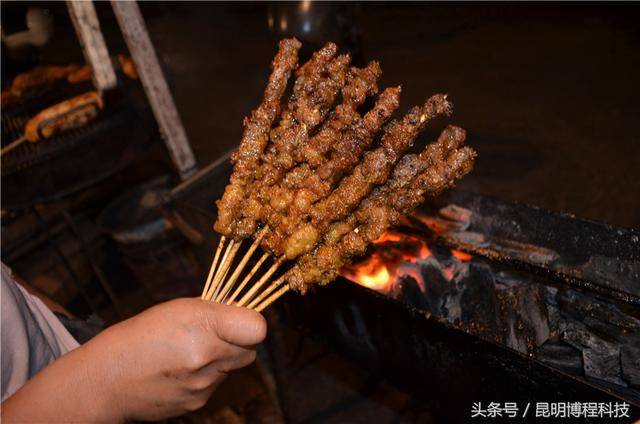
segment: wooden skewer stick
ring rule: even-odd
[[[206,299],[205,298],[210,286],[213,279],[215,269],[223,247],[226,240],[226,236],[222,236],[220,240],[213,260],[206,281],[201,297],[202,299]]]
[[[276,261],[271,267],[262,277],[258,282],[254,284],[248,292],[242,297],[237,306],[244,306],[251,300],[254,295],[264,284],[285,260],[285,257],[283,256]]]
[[[288,291],[290,290],[290,286],[288,284],[282,287],[254,309],[256,312],[260,312],[270,305],[270,304],[274,302],[284,294]]]
[[[231,268],[230,267],[228,268],[227,269],[222,277],[221,281],[224,281],[226,278]],[[211,298],[214,299],[215,299],[215,295],[214,297]]]
[[[237,288],[232,295],[225,303],[229,305],[232,304],[242,290],[254,275],[259,268],[262,264],[271,254],[265,252],[249,273]]]
[[[14,141],[4,147],[0,150],[0,156],[4,155],[22,144],[26,141],[27,141],[27,137],[24,135]]]
[[[205,296],[205,300],[210,300],[212,295],[220,278],[221,270],[226,261],[235,242],[233,239],[232,239],[227,247],[219,265],[215,273],[214,277],[207,293]]]
[[[247,308],[252,309],[257,305],[264,299],[272,292],[280,286],[284,281],[285,276],[283,275],[275,281],[266,289],[258,296],[247,305]]]
[[[226,262],[221,266],[220,273],[220,278],[216,279],[215,284],[215,289],[212,294],[212,295],[208,300],[215,299],[218,295],[232,263],[236,254],[237,254],[238,250],[242,244],[242,240],[234,245],[232,249]]]
[[[211,300],[211,297],[217,286],[223,273],[223,269],[233,248],[236,242],[232,239],[228,245],[217,268],[216,272],[208,291],[205,297],[205,300]]]
[[[224,285],[222,289],[214,301],[223,302],[226,297],[231,289],[232,289],[233,285],[246,265],[246,264],[260,243],[269,228],[267,226],[260,231],[252,244],[238,265],[229,279]]]

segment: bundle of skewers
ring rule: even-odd
[[[409,152],[419,134],[435,117],[452,114],[452,105],[446,95],[439,94],[429,97],[422,106],[413,107],[403,118],[387,122],[399,105],[401,87],[389,87],[380,92],[377,83],[381,75],[380,65],[373,61],[363,68],[351,67],[349,55],[337,55],[337,45],[328,43],[313,55],[309,61],[298,67],[298,51],[301,45],[296,39],[285,39],[280,42],[261,104],[244,121],[244,131],[238,150],[232,155],[233,171],[222,198],[217,201],[218,216],[213,229],[221,235],[202,294],[203,299],[242,306],[261,311],[290,290],[305,293],[311,286],[327,284],[336,278],[340,268],[366,252],[368,246],[428,197],[436,195],[448,188],[471,170],[476,154],[474,150],[463,146],[466,131],[456,126],[448,126],[435,141],[418,153]],[[280,102],[292,73],[296,76],[287,104],[283,106]],[[376,97],[371,110],[361,111],[367,99]],[[245,240],[250,243],[246,252],[239,253]],[[252,259],[259,247],[263,251],[259,257]]]

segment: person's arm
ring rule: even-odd
[[[154,307],[132,318],[107,329],[86,344],[63,356],[35,376],[24,386],[2,404],[2,422],[121,422],[127,420],[159,420],[197,409],[204,405],[213,391],[230,371],[250,364],[255,358],[254,346],[263,340],[266,334],[266,322],[261,315],[248,309],[208,302],[198,299],[177,299]]]

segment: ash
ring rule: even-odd
[[[427,258],[403,264],[398,269],[398,277],[391,287],[388,296],[405,304],[430,313],[433,318],[486,340],[503,345],[559,370],[636,399],[640,399],[640,320],[630,311],[606,300],[565,287],[558,287],[540,279],[479,258],[464,262],[452,255],[449,249],[435,247]]]

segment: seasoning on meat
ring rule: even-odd
[[[408,153],[417,137],[435,117],[451,114],[452,106],[444,93],[431,96],[422,106],[412,108],[402,119],[386,124],[399,105],[400,87],[387,88],[378,95],[378,81],[383,71],[376,61],[363,68],[349,67],[349,55],[339,55],[336,44],[328,43],[295,71],[295,79],[286,107],[280,110],[280,99],[297,64],[297,53],[301,43],[291,39],[282,41],[262,103],[245,122],[245,130],[239,149],[233,156],[234,170],[222,199],[217,202],[219,213],[214,229],[236,241],[259,234],[249,251],[260,245],[276,259],[274,264],[254,286],[243,295],[240,304],[246,304],[283,262],[288,261],[293,265],[277,281],[285,281],[287,286],[277,291],[278,295],[291,288],[304,294],[312,284],[326,284],[335,278],[339,269],[360,254],[389,227],[425,200],[451,186],[471,170],[477,153],[464,145],[466,134],[462,128],[449,126],[419,154]],[[370,110],[361,110],[367,99],[377,96]],[[212,288],[224,280],[225,268],[220,271]],[[246,279],[228,301],[232,302],[243,289]],[[262,300],[270,291],[266,290],[253,301]],[[231,276],[231,284],[238,277],[239,269]],[[277,290],[275,282],[269,290]]]
[[[234,167],[230,180],[221,199],[217,202],[218,217],[213,229],[226,236],[233,236],[239,208],[247,193],[248,185],[252,183],[268,142],[268,133],[280,112],[280,98],[286,88],[289,77],[291,73],[297,65],[297,54],[301,44],[295,38],[282,40],[280,43],[278,52],[272,63],[272,71],[261,104],[252,112],[251,117],[244,120],[244,133],[238,149],[232,156]]]
[[[395,167],[392,177],[384,184],[376,188],[359,206],[355,213],[340,222],[334,223],[322,242],[314,252],[305,254],[298,259],[296,264],[287,274],[287,280],[294,289],[304,293],[311,284],[326,284],[335,278],[339,269],[354,257],[364,254],[367,246],[381,236],[388,227],[395,224],[402,215],[410,212],[422,202],[427,195],[434,196],[449,187],[471,170],[476,153],[468,147],[459,147],[465,140],[465,131],[458,127],[448,127],[441,135],[436,143],[428,145],[419,156],[409,154],[404,156]]]

